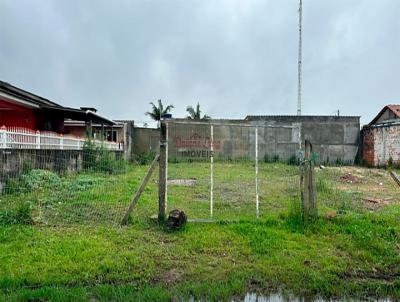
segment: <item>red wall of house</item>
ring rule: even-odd
[[[33,109],[28,108],[20,106],[1,100],[0,101],[0,127],[4,125],[5,126],[13,126],[24,127],[32,129],[36,129],[37,123],[37,118],[35,114]]]
[[[40,109],[32,109],[8,102],[8,101],[0,99],[0,127],[4,126],[9,127],[22,127],[42,131],[52,131],[60,133],[64,133],[64,118],[62,114],[57,114],[50,112],[46,112]]]

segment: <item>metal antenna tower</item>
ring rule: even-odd
[[[302,0],[299,0],[299,38],[298,59],[298,98],[297,111],[297,115],[301,115],[301,110],[302,84]]]

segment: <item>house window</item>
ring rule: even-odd
[[[45,131],[51,131],[53,130],[52,125],[52,121],[50,120],[48,120],[44,122],[43,129]]]
[[[117,132],[114,130],[107,130],[106,135],[106,140],[108,141],[117,142]]]

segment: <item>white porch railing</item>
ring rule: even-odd
[[[84,147],[85,138],[76,137],[71,135],[64,135],[48,131],[36,131],[21,127],[8,127],[2,126],[0,129],[0,149],[53,149],[76,150],[80,150]],[[110,142],[106,141],[92,140],[98,146],[103,146],[108,150],[123,151],[123,143]]]

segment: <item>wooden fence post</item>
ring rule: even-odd
[[[126,212],[121,222],[122,225],[126,225],[131,214],[141,195],[145,188],[145,187],[150,179],[159,159],[159,155],[156,155],[153,161],[150,166],[148,171],[141,184],[139,188],[135,194],[133,199],[132,199],[131,203]]]
[[[309,220],[309,218],[313,218],[317,217],[317,211],[316,190],[315,177],[314,164],[312,156],[312,144],[307,139],[305,142],[305,154],[303,170],[300,177],[300,181],[302,186],[302,190],[301,194],[302,202],[303,219],[305,222]]]
[[[167,172],[167,126],[165,122],[161,122],[160,127],[160,145],[159,168],[159,209],[158,218],[160,222],[165,221],[166,215],[166,198],[167,176],[166,174]]]
[[[398,185],[400,186],[400,179],[396,174],[395,172],[391,171],[390,174],[393,179],[397,184]]]

